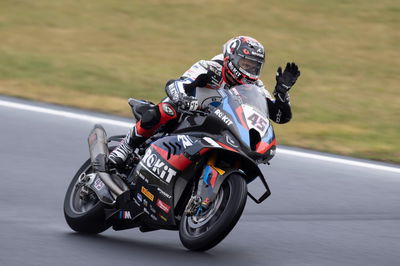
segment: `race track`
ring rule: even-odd
[[[23,265],[97,265],[282,265],[400,265],[400,166],[329,155],[285,147],[278,152],[271,165],[262,167],[272,191],[271,197],[261,205],[254,204],[249,198],[243,215],[237,226],[225,240],[215,248],[205,253],[194,253],[186,250],[180,243],[178,233],[174,231],[157,231],[143,234],[136,229],[118,232],[110,230],[98,236],[85,236],[72,232],[65,222],[62,209],[65,191],[74,173],[88,156],[86,138],[94,123],[93,116],[116,121],[115,125],[103,123],[109,135],[126,133],[128,119],[61,107],[30,102],[6,97],[0,97],[0,171],[0,266]]]

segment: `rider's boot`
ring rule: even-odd
[[[125,162],[127,158],[134,150],[137,147],[144,142],[147,138],[142,136],[138,134],[136,128],[136,124],[128,133],[125,137],[115,149],[110,153],[108,158],[110,163],[117,167],[120,167]]]

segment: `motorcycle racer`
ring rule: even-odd
[[[178,108],[189,110],[203,109],[210,105],[218,104],[220,96],[217,90],[221,88],[228,89],[236,85],[245,84],[253,84],[263,89],[269,110],[270,118],[277,123],[283,124],[289,122],[292,116],[288,92],[295,83],[300,74],[298,67],[295,63],[288,63],[283,71],[279,66],[276,75],[276,85],[273,94],[274,100],[259,78],[265,59],[265,51],[263,45],[253,38],[245,36],[239,36],[231,39],[223,45],[223,52],[210,60],[201,60],[197,62],[178,79],[168,81],[165,88],[166,93],[168,97],[158,104],[151,107],[144,112],[141,119],[131,128],[123,140],[109,155],[109,162],[116,167],[123,164],[128,156],[138,146],[151,136],[162,126],[177,121],[179,115],[177,111]]]

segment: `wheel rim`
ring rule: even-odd
[[[188,236],[195,237],[199,237],[204,234],[208,232],[219,219],[223,213],[225,209],[227,203],[231,197],[232,186],[230,180],[226,180],[229,181],[224,184],[219,191],[216,198],[211,205],[209,210],[205,213],[201,215],[197,216],[192,216],[184,215],[182,221],[184,224],[183,228],[185,232]]]
[[[84,186],[79,184],[81,180],[82,175],[85,175],[91,173],[91,166],[89,165],[81,174],[77,179],[70,194],[70,207],[73,212],[77,214],[82,214],[87,212],[94,208],[99,201],[96,195],[89,187],[85,186],[89,191],[89,194],[94,196],[90,198],[92,199],[82,199],[81,196],[82,191],[84,188]]]

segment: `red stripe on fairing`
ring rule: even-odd
[[[245,129],[249,130],[249,129],[246,123],[243,119],[243,110],[242,106],[239,106],[235,111],[238,116],[240,120],[240,122]]]
[[[171,154],[169,159],[167,159],[168,157],[168,152],[165,150],[153,144],[151,144],[151,147],[159,154],[171,165],[176,169],[180,171],[182,171],[186,169],[191,163],[192,165],[192,161],[187,158],[182,154],[177,155],[173,155]]]
[[[276,145],[276,139],[274,138],[272,142],[269,144],[265,142],[261,141],[260,142],[256,144],[256,152],[261,153],[259,154],[263,154],[268,150],[274,145]]]
[[[222,143],[217,141],[217,143],[226,149],[236,152],[238,152],[236,150]]]
[[[210,148],[202,148],[199,152],[200,155],[202,155],[210,150]]]

